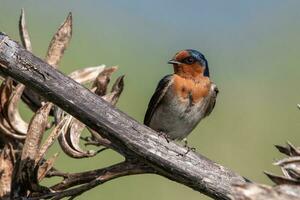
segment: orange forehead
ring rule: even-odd
[[[179,61],[185,58],[190,56],[189,52],[185,50],[179,52],[175,55],[174,59],[178,61]]]

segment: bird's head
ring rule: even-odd
[[[174,57],[170,60],[168,62],[169,64],[173,64],[174,70],[175,73],[181,76],[191,77],[195,77],[203,75],[209,77],[209,72],[208,63],[206,59],[203,54],[198,51],[191,49],[186,49],[188,50],[183,50],[176,53]]]

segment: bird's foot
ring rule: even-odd
[[[188,143],[187,138],[185,138],[182,140],[184,143],[184,147],[187,148],[188,147]]]
[[[165,133],[161,131],[160,131],[158,135],[160,137],[164,137],[168,144],[170,141],[170,137]]]
[[[186,156],[190,151],[195,152],[196,152],[196,148],[194,147],[188,147],[187,145],[187,148],[186,146],[187,150],[185,154]]]
[[[189,147],[188,144],[187,138],[185,138],[183,139],[184,145],[184,146],[187,150],[187,153],[186,151],[185,155],[189,153],[190,151],[195,152],[196,150],[196,148],[194,147]]]
[[[184,153],[178,153],[177,157],[178,156],[181,156],[182,157],[187,155],[190,151],[195,152],[196,150],[196,148],[194,147],[189,147],[188,144],[187,140],[185,137],[182,141],[184,142],[184,147],[186,150],[186,152]]]

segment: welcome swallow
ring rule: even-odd
[[[174,73],[166,76],[160,81],[149,103],[144,120],[144,124],[159,132],[166,134],[167,137],[173,140],[180,140],[185,139],[188,135],[196,126],[200,121],[211,113],[215,105],[218,92],[217,86],[210,80],[208,63],[203,54],[195,50],[187,49],[178,52],[168,63],[173,65]]]

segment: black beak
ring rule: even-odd
[[[168,64],[178,64],[176,65],[182,64],[182,63],[173,59],[172,59],[168,61]]]

